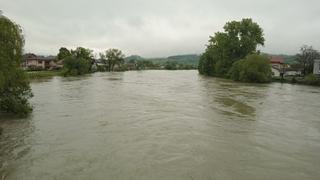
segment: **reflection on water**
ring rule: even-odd
[[[1,118],[0,126],[5,130],[0,139],[0,179],[140,179],[284,179],[319,179],[320,175],[320,117],[319,88],[285,84],[266,84],[260,85],[236,83],[226,80],[199,76],[196,71],[140,71],[142,72],[97,73],[80,77],[56,77],[31,83],[35,97],[31,100],[36,109],[30,118],[21,120],[5,117]]]

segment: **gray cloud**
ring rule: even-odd
[[[222,29],[225,22],[248,17],[259,23],[264,30],[266,41],[265,46],[260,49],[265,52],[295,54],[301,45],[306,44],[313,45],[316,49],[320,49],[320,1],[316,0],[303,1],[299,0],[259,0],[244,0],[240,1],[228,0],[163,0],[159,1],[149,0],[48,0],[0,0],[0,8],[6,16],[15,21],[23,27],[26,40],[25,51],[43,54],[56,54],[61,46],[72,48],[79,46],[91,48],[98,52],[113,47],[122,49],[127,55],[134,54],[150,57],[189,53],[199,53],[203,52],[209,36]]]

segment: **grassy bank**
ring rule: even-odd
[[[62,75],[62,71],[29,71],[28,73],[27,71],[27,76],[29,79],[33,79],[48,78],[55,76],[60,76]]]

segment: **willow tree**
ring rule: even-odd
[[[16,24],[6,17],[1,15],[0,16],[0,111],[10,113],[16,114],[21,116],[25,116],[29,114],[32,110],[32,108],[28,101],[28,99],[32,97],[32,94],[30,86],[26,76],[24,72],[20,67],[22,60],[22,53],[24,44],[24,40],[20,26]]]
[[[246,57],[247,55],[256,53],[257,45],[264,45],[265,40],[263,36],[263,31],[258,24],[254,22],[250,19],[243,19],[240,21],[235,21],[227,22],[224,28],[224,32],[219,32],[215,33],[215,35],[210,37],[209,42],[205,51],[200,59],[199,66],[199,72],[202,74],[214,76],[226,76],[231,68],[233,63],[237,61]]]

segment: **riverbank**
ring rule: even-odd
[[[62,71],[30,71],[26,73],[28,78],[31,79],[49,78],[55,76],[62,76]]]
[[[311,86],[320,86],[320,79],[318,78],[310,80],[310,79],[303,77],[284,77],[282,80],[281,77],[273,77],[272,80],[272,82],[276,82],[292,84],[308,85]]]

